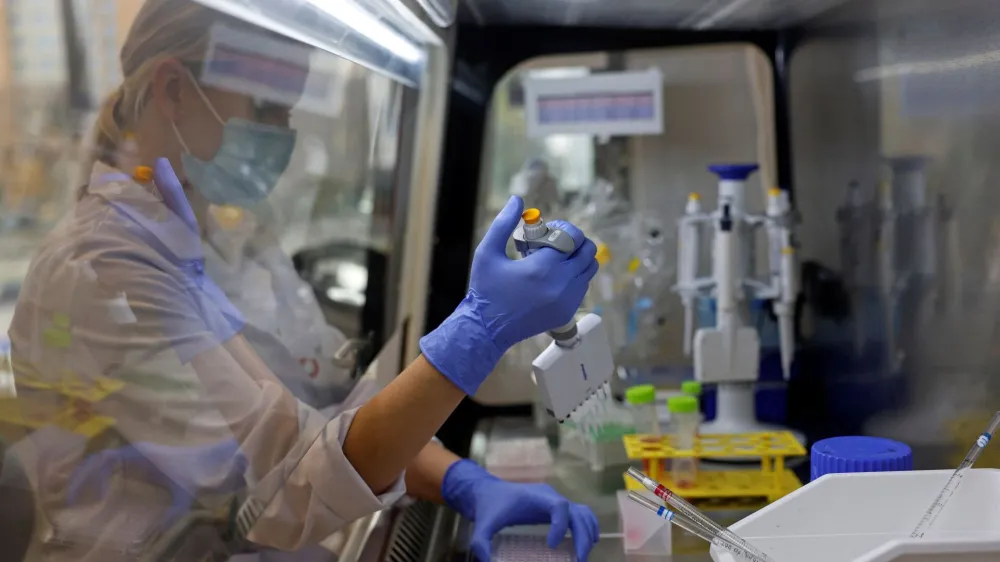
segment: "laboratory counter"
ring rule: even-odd
[[[587,461],[553,450],[554,463],[552,477],[546,482],[571,501],[589,506],[597,516],[601,531],[601,539],[590,555],[590,560],[605,562],[633,561],[650,562],[711,562],[707,543],[675,526],[672,527],[673,555],[660,557],[640,555],[625,556],[623,547],[617,493],[624,488],[623,474],[628,465],[613,466],[599,472],[593,471]],[[517,419],[506,419],[482,420],[474,435],[469,457],[481,462],[491,440],[509,438],[513,436],[537,436],[542,435],[529,418]],[[723,524],[729,525],[750,514],[749,510],[708,511],[709,515]],[[460,530],[453,544],[455,550],[461,550],[472,523],[462,522],[459,526]],[[520,527],[509,529],[505,533],[544,535],[547,529],[543,527],[533,529]],[[551,444],[554,440],[554,435],[549,435]]]
[[[378,561],[401,562],[475,562],[466,547],[473,526],[446,508],[421,502],[382,513],[355,524],[345,537],[355,545],[348,554],[341,543],[326,546],[341,554],[338,562],[371,562]],[[590,506],[598,517],[602,537],[590,555],[590,560],[602,562],[634,561],[649,562],[710,562],[708,544],[676,527],[672,528],[673,556],[626,556],[623,547],[616,492],[624,487],[623,474],[625,466],[617,466],[595,473],[586,461],[554,451],[553,474],[546,482],[570,500]],[[483,420],[477,428],[471,445],[470,458],[482,463],[490,440],[518,436],[538,436],[543,434],[532,426],[532,419]],[[723,511],[707,511],[709,515],[724,525],[730,525],[752,512],[748,509],[730,509]],[[507,528],[502,534],[545,537],[547,526]],[[569,561],[566,556],[553,553],[550,560],[554,562]]]

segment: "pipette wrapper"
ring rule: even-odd
[[[655,513],[657,517],[669,521],[690,533],[714,545],[724,549],[738,557],[744,558],[753,562],[765,562],[769,560],[766,556],[762,557],[727,539],[718,533],[680,515],[664,506],[659,505],[631,490],[628,494],[629,499]]]
[[[634,467],[630,467],[626,473],[641,484],[648,490],[674,508],[676,512],[690,519],[700,526],[711,531],[713,535],[719,537],[726,542],[730,542],[744,550],[743,556],[755,561],[764,562],[773,562],[772,559],[727,528],[720,525],[708,517],[688,502],[658,482],[652,479]]]

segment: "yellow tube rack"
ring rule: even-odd
[[[719,499],[760,497],[772,502],[799,488],[802,484],[792,471],[785,468],[785,457],[806,456],[806,451],[791,432],[767,432],[761,433],[705,435],[697,436],[693,450],[675,448],[673,436],[629,435],[622,438],[628,459],[642,461],[644,471],[652,478],[659,481],[679,495],[688,499]],[[760,470],[719,471],[700,470],[693,486],[679,487],[664,469],[664,461],[676,458],[721,459],[760,459]],[[640,490],[641,486],[626,475],[625,480],[627,489]]]

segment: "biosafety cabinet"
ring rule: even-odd
[[[758,375],[743,385],[755,419],[792,428],[808,442],[832,435],[871,434],[895,438],[913,447],[916,468],[952,467],[1000,401],[997,323],[1000,306],[1000,158],[1000,53],[1000,4],[984,0],[196,0],[210,8],[311,48],[309,99],[299,100],[291,120],[301,130],[291,164],[266,211],[283,226],[281,244],[317,297],[326,318],[355,340],[358,372],[371,369],[387,381],[419,353],[418,339],[445,319],[465,295],[474,247],[510,194],[522,195],[553,218],[572,219],[602,243],[609,290],[595,284],[584,307],[607,318],[615,352],[617,393],[638,381],[670,386],[692,375],[684,344],[684,309],[677,293],[678,225],[692,193],[709,209],[716,205],[716,181],[707,168],[719,164],[756,164],[742,195],[746,208],[762,212],[775,191],[788,202],[795,257],[794,350],[787,379],[783,372],[774,302],[761,300],[745,311],[760,340]],[[94,121],[102,98],[119,84],[117,51],[142,2],[5,2],[0,28],[9,32],[10,60],[1,56],[0,143],[7,161],[0,234],[0,328],[6,331],[33,249],[72,203],[83,158],[77,150]],[[526,432],[552,437],[558,430],[531,410],[536,397],[529,364],[545,341],[529,341],[511,350],[478,394],[463,403],[438,436],[456,452],[485,462],[493,444]],[[366,517],[324,542],[323,559],[413,561],[465,560],[468,525],[446,509],[418,502]],[[591,505],[607,535],[590,555],[592,560],[624,560],[615,492],[623,486],[619,470],[594,471],[556,455],[548,481],[571,500]],[[57,34],[52,83],[32,55],[43,52],[16,26],[35,21]],[[195,516],[162,536],[152,560],[179,558],[172,540],[214,523]],[[696,323],[709,326],[717,315],[711,296],[696,302]],[[710,419],[728,404],[710,384],[702,404]],[[747,254],[768,255],[764,236],[748,239]],[[678,560],[710,560],[706,546],[695,545]],[[746,272],[767,277],[767,259],[745,262]],[[703,267],[711,260],[707,244],[696,257]],[[976,467],[1000,467],[987,453]],[[251,40],[246,49],[266,50],[266,42]],[[549,190],[533,189],[540,176]]]
[[[765,302],[747,313],[761,337],[760,366],[752,403],[756,419],[797,429],[807,443],[832,435],[867,434],[899,439],[913,447],[916,469],[953,467],[996,407],[996,293],[993,134],[999,111],[992,49],[1000,8],[987,1],[633,2],[527,2],[463,1],[454,44],[426,328],[437,326],[465,294],[467,279],[454,273],[467,268],[477,241],[510,194],[534,196],[524,177],[542,161],[559,194],[540,201],[550,217],[578,221],[611,250],[607,268],[616,283],[638,287],[629,266],[639,258],[642,289],[626,298],[584,304],[622,322],[615,342],[619,388],[645,381],[669,387],[691,376],[691,360],[684,352],[684,310],[677,292],[677,223],[692,192],[709,208],[715,207],[716,179],[707,169],[712,164],[756,163],[760,170],[747,181],[745,207],[763,211],[771,189],[780,189],[791,203],[799,289],[795,304],[794,358],[789,379],[782,378],[774,307]],[[443,434],[450,445],[486,451],[491,434],[518,416],[529,416],[534,397],[529,364],[546,342],[529,342],[511,351],[475,398],[464,403]],[[611,479],[589,480],[577,473],[557,482],[572,495],[597,507],[603,527],[616,529]],[[710,420],[726,407],[709,384],[702,404]],[[698,323],[711,324],[715,315],[710,297],[698,306]],[[629,81],[648,72],[662,77],[654,89]],[[639,100],[649,93],[658,105],[644,122]],[[616,560],[622,549],[601,543],[595,556]],[[611,94],[627,94],[620,106],[605,105]],[[756,239],[757,256],[767,256],[766,239]],[[746,267],[767,276],[764,259]],[[621,126],[621,121],[642,122],[639,130]],[[571,94],[554,103],[549,93]],[[703,244],[702,266],[711,259]]]

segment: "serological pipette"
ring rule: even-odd
[[[659,517],[670,522],[695,535],[709,543],[724,549],[738,557],[742,557],[753,562],[766,562],[768,558],[762,558],[717,533],[700,525],[633,491],[628,491],[629,499],[653,512]]]
[[[636,468],[630,466],[626,474],[640,483],[648,490],[672,507],[680,514],[732,542],[764,562],[773,562],[768,556],[727,528],[720,525],[705,515],[691,504],[658,482],[652,479]]]
[[[1000,425],[1000,410],[993,417],[985,431],[978,437],[975,443],[957,469],[952,473],[944,487],[927,510],[910,536],[912,538],[922,538],[933,524],[960,485],[966,473],[978,459]]]

